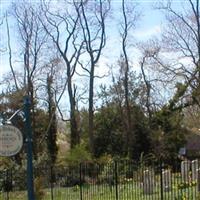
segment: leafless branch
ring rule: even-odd
[[[12,52],[10,38],[10,33],[8,21],[8,17],[6,13],[6,18],[7,32],[8,42],[9,56],[9,63],[13,78],[14,78],[14,82],[15,84],[16,90],[20,90],[19,89],[15,73],[12,63]]]

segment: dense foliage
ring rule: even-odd
[[[8,60],[10,72],[5,74],[0,80],[0,115],[2,123],[20,109],[10,122],[22,131],[24,138],[24,145],[22,151],[17,155],[11,158],[0,158],[0,164],[10,168],[16,162],[18,166],[25,166],[26,133],[24,125],[23,104],[23,96],[29,95],[31,106],[31,123],[33,135],[33,142],[34,164],[39,165],[66,163],[73,165],[85,160],[108,158],[127,158],[139,160],[144,156],[153,155],[158,159],[163,158],[169,163],[178,156],[179,149],[185,146],[187,141],[186,134],[191,134],[191,130],[199,131],[200,118],[199,113],[200,105],[199,101],[200,75],[200,45],[199,0],[189,0],[182,3],[189,8],[177,10],[172,1],[160,3],[156,8],[163,11],[167,16],[167,27],[158,38],[153,38],[148,41],[135,41],[134,34],[139,15],[135,4],[122,0],[120,4],[114,5],[112,1],[67,1],[62,5],[60,1],[56,7],[52,1],[41,1],[41,4],[17,2],[13,3],[9,10],[0,20],[0,27],[6,29],[7,38],[4,45],[0,44],[0,51],[6,53],[4,59]],[[108,46],[110,37],[111,36],[119,41]],[[112,9],[117,9],[119,16],[112,13]],[[9,26],[12,19],[16,27]],[[117,24],[121,26],[118,30],[113,27]],[[138,52],[137,59],[133,56],[134,52]],[[17,37],[17,45],[12,43]],[[15,48],[18,52],[12,53]],[[117,19],[118,23],[112,19]]]

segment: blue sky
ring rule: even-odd
[[[139,3],[138,9],[141,11],[141,16],[137,23],[136,29],[130,33],[132,41],[131,42],[139,41],[143,41],[147,40],[153,36],[158,36],[161,32],[162,26],[164,23],[164,16],[157,10],[153,10],[152,6],[157,1],[149,0],[144,0],[140,1],[138,0],[136,1],[128,1],[131,2],[135,2]],[[108,32],[107,48],[103,52],[104,56],[101,57],[100,64],[102,65],[106,65],[106,63],[112,63],[112,59],[116,61],[119,57],[121,49],[117,32],[119,28],[116,26],[112,28],[108,26],[109,31]],[[1,53],[0,60],[0,80],[2,75],[10,70],[8,60],[8,56],[7,52],[3,52],[5,53]],[[1,6],[0,10],[1,16],[5,10],[9,7],[11,0],[0,0],[0,4]],[[11,30],[11,41],[14,47],[13,49],[13,53],[17,52],[18,50],[15,43],[17,43],[16,36],[15,31]],[[7,41],[6,31],[5,27],[1,27],[1,31],[0,38],[6,47]],[[133,49],[129,49],[129,53],[131,58],[136,62],[139,56],[139,55],[137,50]],[[113,4],[117,7],[121,7],[121,1],[113,0]],[[13,54],[13,61],[17,60]],[[19,65],[17,62],[13,65],[15,66]],[[39,1],[29,1],[37,3]],[[9,24],[12,25],[12,21],[10,21]],[[20,1],[15,0],[16,3]],[[180,2],[179,0],[175,2]],[[102,73],[102,69],[100,69]]]
[[[158,1],[150,0],[140,0],[142,1],[136,0],[138,1],[128,1],[131,2],[135,2],[139,3],[138,9],[141,11],[141,16],[137,23],[136,29],[130,32],[131,37],[130,38],[131,42],[136,42],[145,41],[153,37],[161,35],[162,28],[165,24],[165,20],[163,14],[159,11],[152,8],[152,6]],[[117,25],[118,21],[117,20],[115,26],[112,25],[107,27],[108,33],[107,48],[103,50],[103,54],[99,62],[99,68],[96,68],[96,73],[99,75],[103,75],[107,74],[108,69],[107,64],[111,65],[116,63],[119,58],[121,49],[121,45],[119,41],[118,33],[117,32],[119,28]],[[9,65],[8,56],[7,52],[0,53],[0,82],[3,75],[10,71]],[[129,58],[133,65],[133,71],[139,69],[138,64],[138,60],[140,56],[139,51],[134,48],[129,48],[128,52]],[[17,27],[13,27],[11,34],[11,41],[14,47],[13,49],[13,53],[18,53],[19,50],[16,45],[18,43],[15,32],[17,31],[13,30]],[[5,10],[9,7],[11,0],[0,0],[0,14],[2,15]],[[6,27],[1,25],[0,30],[0,41],[5,43],[4,46],[7,44]],[[20,58],[13,54],[13,65],[16,70],[19,66],[19,62],[14,62]],[[96,88],[102,82],[108,83],[108,80],[104,79],[95,79]],[[114,5],[117,7],[121,7],[121,1],[113,0]],[[62,110],[69,110],[66,106],[66,101],[63,105]],[[175,6],[178,8],[179,3],[184,1],[175,1]],[[11,21],[9,21],[10,26],[13,26],[14,23]],[[80,86],[84,87],[84,83],[80,82]],[[115,17],[120,17],[115,13],[114,13]],[[2,89],[0,84],[0,86],[0,92]],[[39,1],[33,1],[37,3]],[[170,94],[166,94],[167,97]],[[169,91],[165,90],[166,93]],[[18,2],[20,0],[15,0]],[[79,82],[76,83],[79,84]]]

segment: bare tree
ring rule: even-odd
[[[150,121],[151,119],[152,114],[151,111],[150,97],[151,95],[151,85],[145,73],[145,69],[144,68],[146,60],[148,56],[149,55],[144,55],[141,62],[140,63],[142,75],[146,88],[146,97],[145,106],[146,106],[149,118]]]
[[[122,74],[124,75],[124,79],[123,83],[125,94],[124,93],[125,99],[125,107],[127,119],[126,123],[126,133],[127,131],[126,139],[127,149],[127,153],[131,153],[131,147],[133,144],[134,137],[133,134],[133,120],[131,116],[130,94],[129,87],[129,82],[130,64],[128,56],[128,44],[132,42],[129,41],[129,32],[132,31],[135,26],[136,20],[138,17],[138,15],[135,8],[136,5],[130,4],[122,0],[122,20],[120,24],[121,26],[120,34],[122,41],[122,62],[120,63],[121,69]]]
[[[80,15],[80,19],[79,22],[82,28],[82,30],[84,41],[86,48],[86,50],[89,56],[89,62],[87,66],[82,66],[83,69],[88,73],[89,79],[89,119],[88,124],[89,130],[88,128],[90,152],[94,152],[94,124],[93,120],[94,116],[94,87],[95,73],[95,69],[102,53],[102,51],[106,44],[106,32],[105,21],[107,16],[110,9],[110,1],[108,0],[102,1],[104,0],[96,1],[88,1],[86,2],[82,0],[80,4],[75,4],[77,9],[76,9],[78,14]],[[78,5],[80,5],[80,10],[78,6]]]
[[[4,13],[3,16],[0,16],[0,29],[3,30],[4,19],[6,16]],[[0,52],[5,52],[6,51],[3,47],[3,43],[2,42],[4,41],[0,40]],[[1,36],[2,32],[1,30],[0,35],[0,37],[3,38],[3,36],[2,34]]]
[[[159,93],[154,93],[160,89],[156,86],[162,87],[163,86],[164,87],[167,82],[168,76],[167,78],[159,77],[159,73],[156,73],[156,75],[154,75],[153,74],[158,67],[159,69],[158,63],[163,64],[163,67],[165,67],[163,62],[159,60],[158,56],[160,52],[160,47],[158,43],[154,40],[150,40],[143,43],[139,43],[138,46],[142,54],[139,62],[141,69],[141,73],[144,84],[145,85],[143,98],[142,102],[145,107],[144,113],[145,112],[149,118],[149,123],[151,120],[152,115],[156,108],[160,108],[158,107],[163,105],[156,103],[155,97],[157,99],[158,99]]]
[[[182,2],[182,7],[178,10],[173,7],[173,1],[169,1],[165,4],[166,3],[160,3],[157,8],[165,12],[167,21],[168,23],[166,28],[163,33],[161,45],[166,54],[169,54],[168,63],[167,65],[161,65],[160,60],[156,58],[159,64],[164,70],[162,70],[166,73],[170,73],[175,76],[177,80],[184,82],[184,92],[182,92],[182,96],[186,94],[190,93],[190,99],[186,99],[185,101],[191,101],[196,104],[200,105],[199,103],[200,85],[200,25],[200,21],[199,4],[199,0],[189,0]]]
[[[34,155],[36,156],[37,149],[36,144],[37,136],[35,130],[36,124],[35,117],[35,113],[36,93],[35,95],[36,80],[40,77],[36,77],[39,75],[38,72],[42,65],[41,56],[44,49],[43,48],[44,44],[46,43],[47,37],[46,33],[43,30],[43,28],[38,18],[39,12],[33,5],[29,4],[18,3],[12,5],[12,14],[16,20],[19,36],[18,38],[21,46],[20,53],[23,57],[23,82],[20,89],[25,91],[23,92],[30,97],[31,104],[31,108],[32,112],[31,113],[33,132],[33,139],[35,140],[34,145],[35,143],[34,150]],[[11,57],[11,47],[9,42],[10,55]],[[10,65],[12,70],[11,58],[10,56]],[[13,68],[13,75],[15,74]],[[9,37],[9,31],[8,34]]]
[[[70,112],[70,117],[71,139],[71,148],[78,144],[79,144],[80,138],[76,116],[76,87],[73,83],[73,78],[81,53],[84,44],[79,37],[80,33],[78,24],[79,20],[79,7],[77,12],[73,12],[73,4],[68,3],[66,2],[67,6],[70,6],[71,12],[67,10],[63,12],[61,11],[51,12],[51,4],[43,4],[43,11],[45,18],[45,22],[41,20],[44,28],[47,33],[51,38],[61,56],[64,61],[66,68],[66,80],[64,88],[67,86],[68,96],[69,94]],[[64,27],[64,32],[63,30]]]
[[[10,34],[10,30],[9,26],[7,12],[6,15],[6,20],[7,34],[8,45],[9,53],[9,63],[11,71],[14,81],[16,90],[19,90],[18,84],[15,71],[14,72],[14,68],[12,62],[12,52],[11,43]]]
[[[139,63],[140,65],[142,78],[144,82],[145,85],[144,92],[142,99],[142,106],[144,106],[144,112],[148,115],[150,122],[153,112],[157,110],[167,103],[168,100],[173,97],[173,93],[172,92],[170,96],[165,94],[166,92],[167,94],[169,89],[174,87],[177,81],[175,74],[176,74],[176,70],[165,60],[163,55],[161,49],[160,43],[155,39],[154,40],[150,39],[150,40],[138,44],[138,49],[140,49],[141,55]]]

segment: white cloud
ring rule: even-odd
[[[147,39],[151,37],[156,35],[160,35],[161,31],[161,26],[159,25],[157,25],[150,28],[151,29],[146,29],[136,30],[133,34],[133,36],[141,40],[142,39]]]

